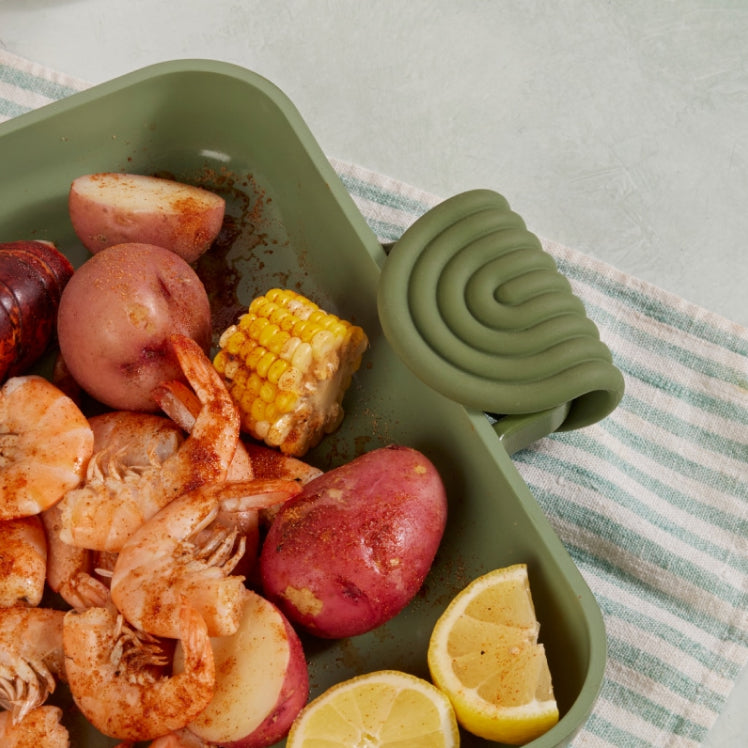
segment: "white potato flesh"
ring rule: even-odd
[[[187,728],[207,742],[241,748],[257,748],[274,744],[285,736],[294,718],[306,703],[308,696],[308,672],[301,643],[292,627],[276,607],[258,594],[248,591],[240,626],[235,635],[211,638],[217,675],[216,690],[211,702]],[[182,651],[178,647],[175,660],[176,669],[181,669]]]

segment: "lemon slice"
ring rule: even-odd
[[[454,712],[449,699],[430,682],[407,673],[393,670],[380,670],[346,680],[333,686],[309,703],[300,713],[292,726],[287,739],[287,748],[458,748],[459,734]]]
[[[435,625],[429,642],[428,661],[433,683],[450,697],[460,724],[471,733],[492,741],[518,745],[538,737],[556,724],[559,716],[544,648],[538,641],[539,628],[531,596],[526,565],[519,564],[490,572],[476,579],[456,595]]]

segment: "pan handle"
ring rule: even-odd
[[[536,413],[503,416],[497,417],[489,413],[485,414],[491,423],[494,430],[508,455],[511,455],[529,446],[536,441],[560,429],[566,420],[572,403],[566,402],[547,410]]]

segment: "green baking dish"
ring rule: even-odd
[[[222,329],[253,296],[277,284],[296,288],[328,309],[364,327],[372,344],[345,400],[347,417],[339,431],[325,440],[308,459],[326,469],[386,443],[400,442],[422,450],[435,462],[444,478],[450,500],[450,518],[443,544],[421,593],[398,617],[370,634],[336,642],[305,640],[313,696],[340,679],[373,669],[397,668],[427,677],[426,647],[432,624],[454,594],[477,575],[497,567],[526,561],[561,713],[559,724],[530,745],[540,748],[567,744],[589,715],[601,685],[606,659],[606,636],[602,616],[595,599],[511,461],[510,453],[532,440],[564,425],[570,404],[535,409],[524,406],[517,413],[490,418],[475,404],[464,406],[428,385],[383,332],[377,302],[382,270],[397,259],[398,246],[388,258],[293,105],[268,80],[241,68],[213,61],[187,60],[155,65],[98,86],[0,125],[0,240],[50,239],[78,266],[88,255],[73,233],[67,214],[67,192],[72,179],[84,173],[116,170],[166,175],[217,190],[227,198],[228,223],[214,250],[198,265],[214,301],[216,329]],[[85,725],[62,686],[53,698],[64,707],[73,746],[92,748],[117,744]],[[620,391],[590,415],[587,422],[606,415],[620,396]],[[443,229],[444,215],[439,226],[422,225],[429,238]],[[462,746],[489,745],[465,733]],[[427,240],[411,233],[405,244]]]

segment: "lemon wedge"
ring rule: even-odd
[[[296,718],[287,738],[287,748],[402,748],[458,748],[459,734],[454,712],[449,699],[430,682],[407,673],[394,670],[380,670],[343,681],[331,687],[309,703]]]
[[[532,601],[526,564],[519,564],[492,571],[476,579],[455,596],[434,626],[428,647],[428,663],[433,683],[448,696],[453,705],[458,721],[467,731],[491,741],[514,745],[524,744],[546,732],[557,723],[559,716],[544,648],[538,641],[539,626]]]

